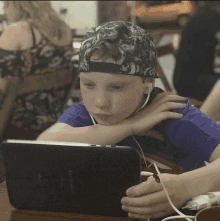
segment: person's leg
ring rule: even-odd
[[[217,121],[220,121],[220,80],[218,80],[209,94],[200,109],[200,110],[208,116],[213,119]]]

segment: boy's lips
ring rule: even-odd
[[[96,117],[101,120],[104,121],[108,120],[112,115],[102,114],[95,114]]]
[[[111,116],[113,115],[101,114],[96,114],[94,115],[102,118],[112,117]]]

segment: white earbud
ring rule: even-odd
[[[148,102],[150,95],[150,91],[152,86],[153,85],[149,86],[149,89],[146,101],[145,102],[142,106],[142,107],[139,108],[136,112],[137,112],[144,108]]]

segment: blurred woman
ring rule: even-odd
[[[220,78],[215,84],[206,99],[203,103],[200,109],[200,111],[204,113],[211,118],[215,120],[220,124]]]
[[[0,37],[0,81],[3,85],[0,89],[4,90],[4,77],[16,76],[21,79],[27,75],[35,75],[47,73],[53,71],[53,68],[70,68],[70,61],[73,51],[71,29],[59,16],[52,7],[50,1],[4,1],[4,10],[7,17],[8,25]],[[49,125],[56,121],[61,114],[62,108],[62,101],[66,98],[70,85],[67,87],[62,87],[57,90],[53,89],[46,91],[35,92],[21,96],[17,96],[11,115],[3,136],[2,140],[11,138],[16,139],[35,139],[41,131],[45,129],[45,125]]]
[[[203,6],[199,7],[195,14],[192,16],[187,24],[183,29],[178,51],[177,50],[175,69],[174,67],[173,82],[174,86],[179,95],[188,97],[196,99],[203,102],[206,98],[219,78],[219,74],[216,73],[214,65],[216,48],[219,43],[216,37],[216,33],[220,30],[220,25],[219,27],[218,21],[220,21],[220,6],[219,1],[207,1]]]

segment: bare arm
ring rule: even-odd
[[[207,166],[191,171],[179,175],[181,179],[189,185],[186,185],[189,192],[192,196],[193,197],[209,192],[220,191],[220,181],[219,177],[220,165],[220,145],[218,145],[216,149],[213,152],[210,158],[210,164]]]
[[[9,25],[6,29],[2,34],[0,38],[0,48],[7,50],[15,51],[19,50],[20,46],[21,46],[21,42],[20,42],[22,34],[24,30],[22,30],[21,25],[14,23],[16,24],[13,24]]]
[[[28,23],[24,21],[19,21],[21,22],[17,22],[9,24],[0,37],[0,48],[3,49],[11,51],[16,51],[20,49],[23,50],[25,50],[33,46],[32,38],[32,34]]]
[[[108,144],[116,144],[130,135],[129,127],[125,124],[122,123],[120,124],[110,126],[106,126],[98,124],[90,126],[80,127],[73,127],[64,123],[56,123],[40,135],[37,139],[38,140],[42,140],[46,141],[49,140],[56,141],[77,142],[95,144],[105,145]]]
[[[4,31],[0,37],[0,49],[8,50],[11,51],[15,51],[19,49],[21,44],[21,40],[23,41],[24,36],[27,34],[26,31],[26,29],[19,23],[15,23],[8,25],[8,26],[5,31]],[[0,102],[2,98],[4,93],[6,92],[6,89],[8,84],[8,80],[0,77],[0,92],[1,90],[0,97]],[[1,54],[0,56],[2,56]],[[3,91],[3,95],[2,93]]]
[[[204,102],[200,109],[201,111],[202,112],[211,118],[217,121],[219,121],[220,119],[220,80],[218,80],[214,86],[212,90]]]
[[[169,119],[175,119],[180,118],[183,116],[174,112],[170,112],[169,110],[178,108],[182,108],[187,105],[181,103],[171,102],[172,101],[181,101],[185,99],[177,95],[162,93],[156,97],[154,102],[150,105],[134,115],[114,125],[109,126],[101,125],[100,124],[82,127],[73,127],[64,123],[57,123],[48,129],[40,135],[37,139],[40,140],[66,141],[69,142],[77,142],[95,144],[115,144],[121,141],[127,137],[131,135],[138,135],[145,134],[152,128],[157,124],[164,120]]]
[[[159,175],[161,181],[165,186],[174,205],[178,208],[180,208],[186,204],[190,200],[194,197],[211,192],[220,191],[220,181],[219,177],[220,163],[220,156],[219,151],[214,150],[210,160],[211,163],[207,166],[191,171],[183,173],[179,175],[170,174],[164,173]],[[139,219],[148,219],[162,217],[166,216],[174,212],[168,201],[164,190],[161,184],[156,182],[152,175],[147,181],[137,185],[130,188],[126,191],[127,197],[123,197],[122,202],[122,209],[127,212],[129,212],[129,217]],[[219,145],[216,149],[220,149]]]

